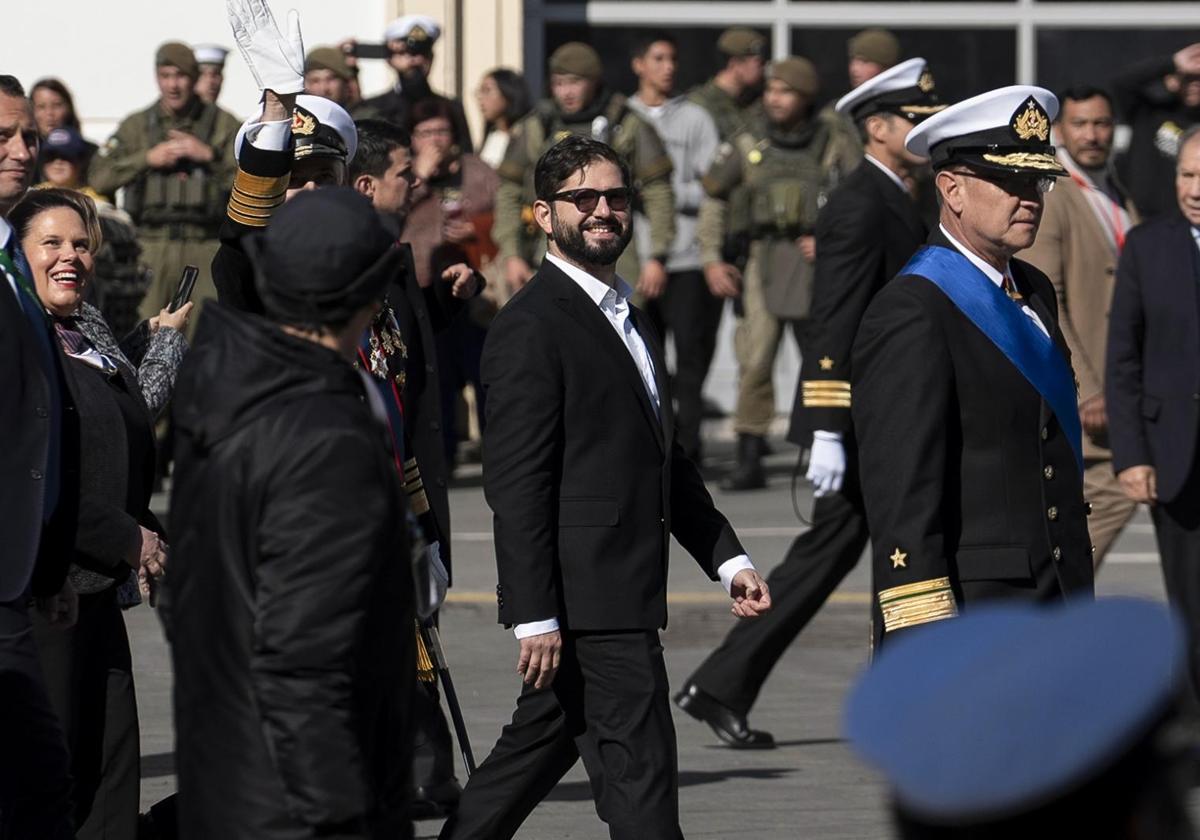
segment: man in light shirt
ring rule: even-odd
[[[554,146],[537,162],[535,220],[549,240],[547,258],[531,281],[506,305],[489,329],[482,374],[488,397],[484,452],[484,489],[494,516],[500,622],[514,627],[521,646],[517,669],[526,682],[513,717],[492,752],[471,778],[441,838],[508,838],[580,757],[596,792],[596,807],[614,839],[675,840],[680,836],[675,743],[659,629],[666,625],[667,554],[672,535],[731,594],[734,614],[748,619],[770,609],[768,589],[677,442],[661,346],[643,313],[630,305],[631,288],[615,271],[616,261],[630,240],[633,194],[628,166],[609,145],[574,135]]]

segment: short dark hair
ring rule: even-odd
[[[42,188],[28,191],[15,205],[6,218],[15,232],[18,240],[25,237],[33,220],[44,212],[60,208],[72,210],[78,214],[87,232],[89,241],[89,249],[94,256],[103,244],[102,234],[96,205],[90,197],[76,190],[60,188]]]
[[[48,77],[37,80],[29,91],[29,97],[31,101],[39,90],[48,90],[56,94],[64,100],[67,106],[66,125],[80,132],[81,126],[76,111],[72,94],[63,82],[56,78]]]
[[[530,111],[533,106],[527,84],[523,75],[516,71],[508,68],[501,67],[492,70],[485,75],[492,78],[506,102],[504,116],[510,128]],[[488,126],[489,131],[494,127]]]
[[[625,185],[630,187],[632,179],[628,164],[611,146],[581,135],[572,135],[560,141],[543,154],[536,163],[534,178],[536,198],[543,201],[550,201],[565,181],[575,173],[588,167],[591,163],[601,160],[611,162],[619,168]]]
[[[23,87],[19,80],[13,75],[0,74],[0,93],[10,97],[25,98],[25,92]]]
[[[454,143],[461,143],[458,127],[455,120],[456,114],[454,107],[449,101],[439,97],[429,97],[418,101],[409,108],[405,126],[410,136],[415,132],[416,126],[423,122],[434,119],[445,119],[449,123]]]
[[[411,145],[411,138],[407,131],[394,123],[378,119],[364,119],[355,122],[358,138],[358,144],[356,153],[349,167],[349,179],[351,183],[363,174],[381,178],[390,165],[390,154],[397,148],[409,149]]]
[[[647,53],[653,44],[661,42],[667,43],[678,50],[678,45],[674,36],[665,30],[651,30],[638,33],[634,39],[631,48],[631,58],[641,58]]]
[[[1074,85],[1059,92],[1058,96],[1060,107],[1057,118],[1060,118],[1065,110],[1065,106],[1068,101],[1081,102],[1097,97],[1103,98],[1115,115],[1115,105],[1112,97],[1104,88],[1088,85]]]

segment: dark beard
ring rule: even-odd
[[[629,243],[632,237],[632,224],[625,225],[622,230],[620,221],[615,218],[611,219],[612,224],[618,228],[619,234],[618,238],[609,244],[591,245],[584,238],[582,229],[577,227],[569,227],[561,223],[557,213],[552,211],[551,218],[553,240],[562,254],[571,261],[577,264],[587,266],[610,266],[615,264]]]

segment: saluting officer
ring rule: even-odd
[[[838,181],[860,163],[861,156],[835,116],[814,115],[812,108],[820,86],[816,69],[808,59],[791,57],[771,63],[763,101],[766,123],[757,130],[744,130],[721,146],[702,184],[707,195],[700,211],[698,230],[706,282],[716,296],[738,298],[735,351],[740,371],[734,427],[738,435],[737,466],[721,483],[724,490],[746,490],[766,486],[761,460],[775,408],[772,374],[784,324],[790,323],[797,333],[808,312],[815,244],[813,235],[819,209]],[[729,234],[743,224],[746,246],[729,246]],[[745,255],[744,271],[736,263]]]
[[[797,538],[769,579],[777,609],[756,622],[735,625],[719,649],[700,666],[676,699],[682,708],[711,726],[730,746],[746,748],[773,746],[769,733],[751,730],[744,719],[776,662],[854,565],[867,545],[868,531],[857,475],[857,455],[850,417],[850,348],[870,298],[892,278],[925,241],[926,230],[905,180],[914,166],[925,162],[906,150],[904,140],[911,128],[942,108],[924,58],[914,58],[865,82],[836,103],[837,115],[857,126],[864,143],[867,162],[845,178],[820,213],[817,224],[811,324],[803,345],[801,377],[788,440],[812,447],[808,477],[817,486],[812,528]]]
[[[583,135],[611,146],[630,166],[641,211],[648,221],[650,253],[639,255],[636,246],[627,247],[617,265],[618,274],[639,289],[666,284],[666,264],[675,238],[675,207],[671,182],[672,162],[656,129],[619,93],[608,90],[603,81],[601,58],[591,46],[580,42],[568,42],[553,52],[549,60],[551,98],[538,102],[533,111],[514,125],[504,160],[497,169],[502,182],[495,199],[495,220],[492,236],[497,245],[506,283],[515,291],[531,279],[546,250],[546,240],[534,222],[533,210],[536,194],[534,179],[535,164],[542,154],[568,135]]]
[[[143,319],[155,315],[170,302],[184,266],[192,263],[201,269],[193,297],[199,306],[216,295],[208,268],[218,248],[218,235],[236,168],[232,145],[240,124],[230,113],[202,100],[194,91],[200,69],[192,49],[182,43],[163,43],[156,55],[156,75],[161,96],[153,105],[126,118],[90,165],[89,185],[108,196],[124,187],[124,207],[138,226],[144,261],[152,272],[151,283],[139,310]]]
[[[876,621],[882,623],[882,640],[900,629],[954,616],[960,610],[991,599],[1050,601],[1092,592],[1093,575],[1082,485],[1082,441],[1069,350],[1058,324],[1055,292],[1044,274],[1011,256],[1035,241],[1045,194],[1065,172],[1049,142],[1050,123],[1059,108],[1055,96],[1040,87],[1014,86],[991,91],[948,108],[914,128],[905,142],[908,151],[931,158],[941,210],[939,231],[869,305],[854,344],[851,376],[853,424],[860,455],[860,475],[872,543]]]

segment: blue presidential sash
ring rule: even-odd
[[[940,289],[955,305],[1008,359],[1039,393],[1053,411],[1073,451],[1081,472],[1083,468],[1082,437],[1073,372],[1064,356],[1055,345],[1007,295],[969,260],[956,250],[944,247],[927,246],[920,249],[899,273],[922,276]]]

